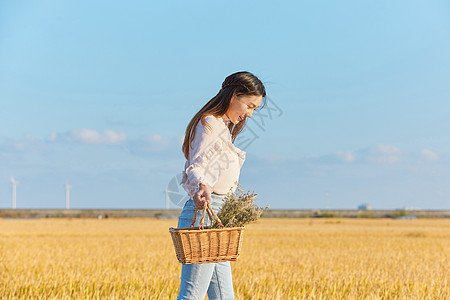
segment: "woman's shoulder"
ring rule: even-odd
[[[203,118],[204,122],[204,124],[201,120],[198,124],[200,130],[210,132],[215,132],[219,131],[219,132],[227,128],[224,123],[220,118],[221,117],[216,117],[212,115],[208,115]]]
[[[203,117],[203,122],[200,120],[197,125],[194,139],[191,145],[192,149],[199,147],[209,146],[214,145],[215,148],[227,141],[231,139],[228,128],[222,120],[221,118],[218,118],[212,115],[207,116]]]
[[[217,126],[221,125],[223,127],[224,124],[223,121],[221,121],[220,117],[217,117],[212,115],[208,115],[204,117],[204,118],[207,123],[212,125]]]

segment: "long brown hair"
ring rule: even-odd
[[[266,93],[264,85],[256,76],[249,72],[243,71],[229,75],[224,81],[221,89],[216,96],[215,96],[199,110],[189,123],[186,129],[182,150],[186,159],[189,159],[190,146],[195,137],[195,128],[200,120],[204,126],[209,127],[205,120],[205,116],[212,115],[217,117],[225,115],[230,105],[231,99],[234,95],[237,97],[244,95],[249,95],[262,96],[264,102],[261,108],[264,106],[265,102]],[[232,138],[233,143],[237,136],[243,129],[245,125],[245,120],[235,125],[232,122],[228,125]]]

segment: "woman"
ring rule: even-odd
[[[183,174],[182,185],[190,197],[183,209],[178,221],[178,228],[190,227],[196,209],[204,209],[205,202],[209,202],[213,210],[217,213],[227,193],[236,191],[241,167],[245,159],[246,153],[233,145],[237,135],[243,130],[247,118],[251,118],[253,113],[261,104],[266,95],[265,88],[262,82],[255,76],[248,72],[237,72],[227,77],[217,95],[208,102],[193,118],[187,127],[182,150],[187,160]],[[180,290],[178,299],[204,299],[207,292],[209,299],[234,299],[234,295],[230,262],[221,262],[217,263],[182,265]],[[206,216],[204,225],[210,225],[210,219]],[[198,217],[195,226],[200,225]]]

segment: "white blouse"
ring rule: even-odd
[[[189,159],[186,161],[181,184],[191,198],[199,190],[199,183],[206,184],[212,187],[213,191],[218,194],[225,194],[236,191],[241,168],[245,160],[246,153],[233,145],[232,141],[231,134],[223,118],[210,115],[205,117],[205,121],[211,128],[204,126],[200,120],[195,129],[195,137],[190,147]]]

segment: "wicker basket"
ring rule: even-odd
[[[191,227],[185,228],[169,228],[175,249],[176,255],[178,259],[182,264],[222,262],[227,261],[235,261],[239,257],[242,243],[243,234],[245,227],[224,228],[220,220],[207,202],[200,223],[200,227],[192,227],[195,221],[198,210],[196,210]],[[219,229],[211,229],[203,226],[205,215],[206,211],[212,221],[211,212],[222,227]]]

